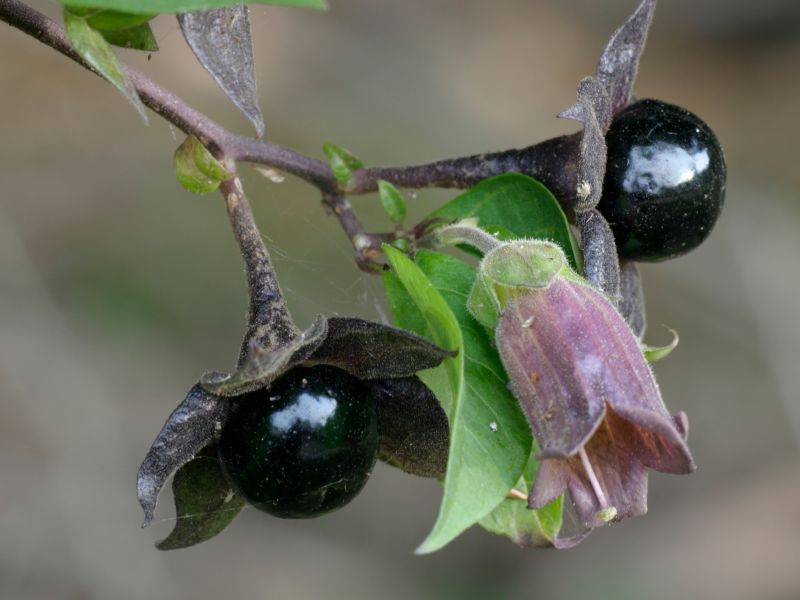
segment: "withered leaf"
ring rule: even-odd
[[[631,101],[633,84],[635,80],[638,68],[638,62],[643,50],[656,5],[656,0],[643,0],[631,17],[614,33],[605,47],[598,64],[596,75],[597,79],[603,84],[610,102],[610,115],[615,115],[625,108]]]
[[[323,342],[305,362],[310,365],[322,364],[338,367],[361,379],[408,377],[421,370],[438,366],[443,359],[454,354],[440,348],[419,336],[401,329],[358,318],[332,317],[328,319],[328,334]]]
[[[370,381],[369,385],[378,405],[378,417],[380,436],[379,459],[412,475],[442,479],[446,472],[449,442],[449,426],[446,414],[429,388],[415,376],[403,378]]]
[[[198,384],[193,386],[183,401],[171,414],[157,436],[140,467],[137,478],[137,494],[139,502],[145,514],[144,527],[149,525],[153,519],[158,495],[164,484],[172,473],[190,460],[213,439],[227,417],[228,403],[217,396],[209,393]]]
[[[577,173],[577,183],[575,212],[581,212],[593,208],[599,203],[602,193],[602,186],[605,175],[607,150],[604,136],[611,118],[608,109],[608,100],[603,86],[594,78],[588,77],[581,81],[579,85],[576,104],[561,113],[560,117],[574,119],[584,124],[584,130],[581,139]]]
[[[584,272],[588,281],[601,290],[616,304],[620,301],[620,275],[614,236],[607,222],[597,209],[593,209],[577,214],[576,219],[580,232],[584,256]]]
[[[264,121],[258,102],[255,72],[248,9],[246,5],[240,5],[178,14],[177,18],[184,36],[187,42],[197,58],[235,105],[244,113],[254,126],[259,137],[264,134]]]

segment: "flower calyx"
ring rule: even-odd
[[[410,377],[420,370],[435,367],[446,357],[452,354],[407,331],[358,318],[319,316],[307,330],[274,350],[267,351],[256,343],[251,344],[248,357],[233,374],[211,372],[204,375],[170,416],[154,442],[139,471],[137,487],[140,502],[145,512],[145,526],[152,521],[157,496],[168,476],[214,440],[227,419],[231,398],[262,388],[268,388],[271,383],[294,367],[324,365],[337,367],[362,380],[371,381]]]

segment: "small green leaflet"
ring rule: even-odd
[[[323,151],[327,158],[334,176],[340,183],[346,183],[352,176],[353,171],[357,170],[363,167],[363,162],[349,151],[342,147],[328,142],[323,145]]]
[[[502,240],[514,238],[527,238],[553,241],[562,247],[573,269],[578,269],[580,255],[577,245],[572,237],[566,216],[552,193],[541,183],[524,175],[516,173],[508,173],[487,179],[447,203],[429,215],[426,220],[431,221],[431,227],[469,218],[477,217],[479,226]]]
[[[380,199],[385,212],[395,224],[401,224],[405,218],[406,214],[406,208],[405,199],[400,191],[394,185],[387,181],[379,180],[378,184]]]
[[[242,0],[92,0],[80,0],[80,7],[87,7],[111,9],[134,14],[157,14],[187,12],[212,8],[218,8],[241,5]],[[327,9],[327,4],[325,0],[253,0],[247,4],[265,4],[318,9]],[[62,4],[70,4],[75,3],[62,0],[56,0]]]
[[[233,173],[227,170],[200,142],[197,138],[190,136],[176,149],[173,159],[176,177],[181,186],[192,193],[201,194],[207,194],[216,190],[221,182],[233,177]]]
[[[399,326],[413,331],[448,349],[459,348],[459,355],[446,359],[440,367],[418,374],[424,383],[434,392],[448,416],[451,431],[448,464],[440,513],[431,532],[416,553],[428,553],[440,549],[469,527],[481,520],[500,504],[520,477],[530,455],[533,436],[516,400],[507,389],[505,372],[486,332],[466,311],[466,301],[475,276],[475,270],[454,257],[436,252],[422,251],[417,254],[415,263],[399,251],[387,246],[384,250],[394,270],[384,276],[384,283],[394,319]]]
[[[145,108],[138,94],[124,69],[117,59],[109,44],[101,33],[91,28],[85,17],[76,15],[65,8],[64,13],[64,22],[67,35],[73,47],[83,59],[88,64],[106,79],[119,89],[134,107],[146,123],[148,122]]]
[[[242,497],[235,492],[225,478],[215,451],[206,449],[194,459],[182,466],[174,476],[173,487],[177,518],[175,526],[170,534],[156,545],[159,550],[170,550],[188,547],[210,539],[227,527],[243,508],[245,503]]]

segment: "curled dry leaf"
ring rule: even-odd
[[[638,69],[638,62],[643,50],[656,5],[656,0],[643,0],[628,20],[612,36],[603,51],[597,67],[596,78],[605,87],[607,96],[610,102],[610,114],[615,115],[620,112],[631,102],[633,86]]]
[[[177,17],[184,37],[197,58],[231,100],[253,124],[260,138],[264,133],[264,119],[258,104],[258,99],[248,9],[246,5],[177,14]]]
[[[158,495],[169,476],[178,468],[189,461],[212,440],[221,429],[228,412],[228,404],[198,385],[193,386],[183,401],[172,413],[157,436],[140,467],[137,477],[137,496],[145,514],[144,527],[152,523]]]

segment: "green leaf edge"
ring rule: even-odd
[[[106,41],[115,46],[122,48],[142,51],[147,52],[157,52],[159,48],[156,38],[149,23],[145,22],[137,26],[125,29],[105,30],[101,32]]]
[[[133,106],[147,125],[148,121],[145,107],[127,74],[108,43],[101,33],[91,28],[88,23],[86,18],[72,13],[65,7],[63,14],[65,29],[71,45],[80,56],[87,63],[98,73],[118,89]]]
[[[70,2],[63,0],[55,0],[62,5],[76,4],[80,7],[115,10],[132,14],[166,14],[186,12],[216,8],[221,8],[243,4],[242,0],[88,0],[80,0],[80,2]],[[327,10],[328,6],[326,0],[252,0],[246,4],[258,4]]]

